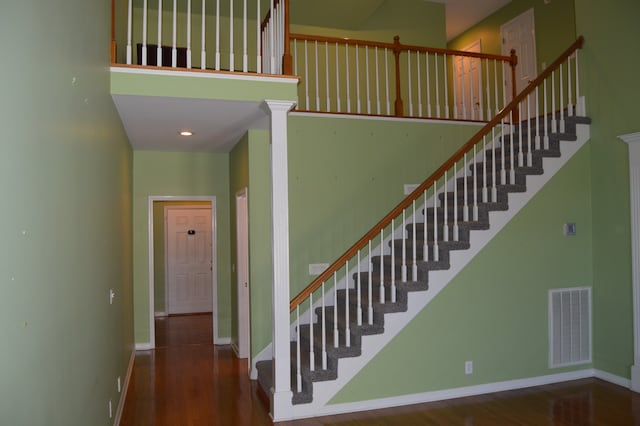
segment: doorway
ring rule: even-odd
[[[217,296],[217,262],[216,243],[217,239],[216,218],[216,197],[210,196],[149,196],[148,200],[149,260],[149,324],[150,336],[149,349],[155,348],[155,316],[165,316],[171,312],[167,304],[168,295],[166,282],[167,274],[167,266],[164,260],[165,252],[164,238],[156,238],[159,236],[164,237],[165,233],[164,206],[174,205],[181,208],[187,205],[194,205],[210,212],[208,216],[210,231],[205,239],[200,241],[206,241],[206,246],[210,248],[207,265],[209,270],[205,280],[209,282],[208,290],[207,311],[211,312],[213,341],[217,344],[222,343],[218,337]],[[186,231],[193,230],[197,236],[199,231],[194,227],[189,227]],[[202,276],[200,276],[200,283],[202,283]]]
[[[537,65],[536,52],[535,33],[534,10],[532,8],[528,10],[500,27],[502,42],[502,55],[509,56],[512,49],[515,49],[518,59],[518,63],[516,67],[516,93],[520,93],[537,75]],[[511,72],[505,72],[504,79],[504,86],[506,95],[507,103],[511,101],[512,86],[511,76]],[[527,116],[526,107],[523,111],[521,108],[521,116]]]
[[[249,358],[250,346],[250,298],[249,271],[248,206],[248,189],[244,188],[236,194],[236,219],[237,233],[236,237],[237,247],[237,284],[238,336],[236,353],[240,359]]]
[[[455,99],[456,113],[455,118],[467,120],[483,120],[482,99],[482,87],[481,62],[480,58],[476,58],[463,56],[455,56],[453,63],[454,67],[456,89],[455,94]],[[479,39],[474,42],[462,50],[466,52],[481,53],[481,42]]]

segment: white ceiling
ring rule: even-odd
[[[123,95],[112,95],[133,149],[139,150],[229,152],[248,128],[268,128],[268,114],[258,102],[241,102],[201,99]],[[510,2],[512,0],[421,0],[444,3],[446,10],[446,32],[448,41]],[[361,17],[371,13],[385,0],[350,0],[357,4],[359,8],[368,7],[373,10],[358,11],[358,8],[342,8]],[[195,134],[190,137],[183,137],[178,134],[179,129],[191,129]],[[350,18],[342,16],[342,21]],[[346,0],[330,0],[342,2]]]

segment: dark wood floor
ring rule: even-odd
[[[195,315],[160,319],[156,321],[156,350],[137,353],[121,422],[122,426],[166,425],[171,426],[227,425],[250,426],[271,424],[267,411],[257,393],[256,384],[248,379],[246,363],[238,360],[229,346],[213,346],[212,341],[211,315]],[[368,425],[372,426],[413,425],[458,425],[462,426],[531,425],[577,426],[594,425],[640,425],[640,396],[620,387],[595,379],[586,379],[577,381],[473,397],[380,410],[279,423],[283,426],[313,426],[328,425],[345,426]]]

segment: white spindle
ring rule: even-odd
[[[389,90],[389,76],[388,55],[388,48],[385,47],[385,77],[386,99],[386,113],[387,115],[391,115],[391,106]]]
[[[515,158],[514,147],[515,143],[514,138],[515,125],[513,124],[514,120],[513,113],[513,109],[510,113],[510,122],[509,129],[510,135],[509,139],[510,151],[510,164],[509,176],[510,178],[508,183],[512,185],[515,184]],[[503,149],[504,152],[504,146]]]
[[[440,118],[441,116],[440,102],[439,95],[440,88],[439,87],[439,78],[438,59],[438,55],[436,52],[434,55],[435,81],[435,85],[436,105],[436,114],[437,118]]]
[[[383,260],[384,252],[383,248],[384,246],[384,229],[381,229],[380,240],[380,274],[379,293],[380,303],[384,304],[385,302],[384,276],[384,258]]]
[[[497,202],[497,188],[498,180],[496,158],[496,145],[497,139],[495,136],[495,125],[492,129],[492,168],[491,201],[493,202]]]
[[[500,108],[498,99],[498,71],[497,62],[495,58],[494,60],[494,98],[495,114],[496,116],[499,112]]]
[[[229,5],[230,3],[229,32],[229,71],[235,71],[235,63],[234,40],[234,11],[233,7],[234,3],[234,0],[230,0]],[[273,8],[271,16],[273,18]],[[273,67],[271,67],[271,72],[273,72]]]
[[[315,365],[314,342],[314,327],[313,304],[313,291],[309,296],[309,365],[310,371],[315,371]]]
[[[541,142],[540,133],[541,132],[540,125],[540,114],[539,95],[539,91],[540,87],[539,86],[535,88],[535,115],[536,119],[535,132],[535,149],[539,151],[541,147],[540,140]]]
[[[417,92],[418,102],[417,100],[418,106],[418,117],[422,117],[423,113],[422,112],[422,99],[421,78],[420,55],[419,51],[416,52],[417,74]]]
[[[268,35],[269,53],[270,51],[269,60],[269,69],[271,73],[275,73],[276,68],[275,51],[275,21],[270,23],[268,30],[269,31]],[[275,15],[275,11],[274,0],[270,0],[270,14],[271,20],[274,20]],[[230,1],[233,2],[233,0]],[[306,45],[305,48],[306,51]]]
[[[453,100],[453,118],[457,120],[459,112],[458,109],[458,100],[457,93],[458,95],[457,86],[457,76],[453,75]],[[453,68],[455,74],[455,55],[451,58],[454,63],[454,67]],[[447,93],[448,89],[446,83],[445,84],[445,93]]]
[[[409,116],[413,116],[413,107],[412,90],[413,92],[412,85],[412,81],[411,58],[411,52],[409,49],[407,52],[407,59],[408,81],[408,94],[409,112]]]
[[[551,112],[551,133],[558,133],[558,128],[556,114],[556,107],[555,76],[555,69],[551,74]]]
[[[488,198],[487,175],[487,147],[486,136],[483,136],[483,181],[482,198],[484,203],[486,203],[490,200]],[[477,171],[477,169],[474,169],[474,175]]]
[[[350,336],[350,324],[349,301],[349,261],[347,260],[345,264],[345,324],[345,333],[346,347],[351,347]]]
[[[132,46],[131,42],[132,38],[132,0],[128,0],[127,25],[127,35],[126,58],[126,64],[132,64]]]
[[[345,43],[345,56],[346,78],[346,95],[347,109],[347,113],[351,113],[351,109],[350,86],[350,81],[349,58],[349,45]]]
[[[571,61],[571,56],[567,60],[567,73],[568,85],[567,83],[568,91],[567,108],[568,108],[567,112],[567,116],[570,117],[574,115],[574,109],[572,96],[572,92],[573,88],[572,89],[573,82],[572,84]]]
[[[360,326],[362,325],[362,310],[361,289],[361,285],[360,254],[360,250],[358,250],[357,257],[357,267],[356,274],[357,272],[356,281],[356,294],[357,316],[357,325]]]
[[[489,63],[489,59],[485,60],[486,83],[486,120],[489,121],[491,120],[491,111],[492,111],[491,107],[490,94],[491,90],[490,92]]]
[[[406,226],[406,214],[405,216],[406,209],[403,209],[402,216],[402,227],[401,231],[402,249],[402,254],[401,277],[401,282],[407,282],[407,267],[406,244],[405,232]]]
[[[321,335],[322,355],[322,369],[325,370],[327,369],[327,361],[326,338],[326,317],[325,294],[325,283],[323,280],[322,285],[322,291],[321,304],[322,316],[321,327],[322,331]]]
[[[318,44],[317,39],[315,42],[314,40],[315,62],[315,81],[316,103],[316,111],[320,111],[320,103],[319,80],[319,61],[318,48]]]
[[[158,0],[158,4],[157,27],[157,38],[156,57],[156,61],[157,66],[163,66],[162,59],[162,0]]]
[[[174,0],[173,3],[172,27],[172,60],[171,67],[177,67],[177,0]]]
[[[528,168],[533,166],[532,161],[532,146],[531,139],[532,141],[531,120],[532,122],[531,115],[531,108],[530,101],[531,93],[527,97],[527,160],[526,164]]]
[[[468,191],[468,171],[467,158],[467,154],[465,151],[463,158],[463,217],[463,222],[469,222],[469,214]],[[474,147],[475,149],[475,144]]]
[[[187,63],[187,67],[189,70],[192,66],[192,61],[191,38],[191,0],[188,0],[187,3],[187,59],[186,57]]]
[[[365,62],[366,84],[366,98],[367,110],[367,114],[371,114],[371,106],[370,89],[370,85],[369,62],[369,48],[367,44],[365,47]]]
[[[417,221],[416,212],[416,204],[414,199],[413,204],[413,209],[412,232],[412,261],[413,259],[412,266],[412,281],[417,281],[417,258],[416,235],[416,219]]]
[[[564,98],[563,75],[563,65],[564,64],[560,63],[559,70],[559,93],[560,97],[559,102],[560,115],[559,126],[559,132],[564,134],[565,130],[564,107]]]
[[[522,117],[518,117],[520,118],[518,122],[519,136],[519,141],[518,162],[518,166],[523,168],[524,162],[523,142],[522,137]],[[524,110],[523,105],[525,104],[521,103],[519,105],[519,110],[521,114]]]
[[[543,145],[543,149],[547,150],[549,148],[548,125],[548,116],[547,107],[548,103],[547,98],[547,79],[545,79],[543,84],[544,106],[544,128]]]
[[[501,121],[501,133],[500,138],[501,144],[500,142],[501,150],[501,160],[500,179],[500,183],[505,186],[506,182],[505,154],[505,140],[504,142],[505,129],[504,118]]]
[[[368,278],[368,312],[367,310],[368,318],[368,324],[371,325],[373,324],[373,305],[372,307],[373,299],[372,295],[373,289],[372,279],[373,275],[373,265],[371,244],[373,243],[369,239],[368,244],[368,257],[369,261]]]
[[[147,66],[147,15],[148,13],[147,0],[143,0],[143,17],[142,40],[142,46],[141,50],[142,56],[142,60],[141,62],[143,66]]]
[[[331,97],[330,90],[329,59],[329,47],[328,42],[325,42],[325,68],[326,90],[326,108],[327,112],[331,112]]]
[[[445,118],[449,118],[449,112],[450,106],[449,108],[448,93],[448,89],[447,91],[448,83],[447,61],[447,56],[445,53],[443,56],[443,68],[444,80],[444,84],[443,91],[444,89],[445,107]],[[454,80],[455,82],[455,77]]]
[[[335,64],[336,86],[336,102],[337,112],[341,112],[341,108],[340,87],[340,83],[339,62],[339,58],[338,60],[339,52],[339,46],[337,42],[336,41],[335,56]],[[345,50],[347,47],[347,45],[345,45]]]
[[[337,292],[338,288],[337,283],[337,270],[334,274],[334,299],[333,320],[333,324],[334,344],[334,348],[338,348],[339,344],[338,318],[338,301]]]
[[[298,58],[297,43],[297,39],[294,39],[293,58],[294,71],[294,75],[299,75],[298,70]]]
[[[205,7],[206,1],[202,0],[201,23],[201,56],[200,60],[201,64],[201,69],[204,70],[206,69],[206,36],[205,38],[206,30],[206,9]]]
[[[444,175],[443,192],[444,196],[443,219],[443,241],[449,241],[449,236],[448,215],[448,207],[447,186],[448,182],[446,169]]]
[[[261,4],[260,0],[257,0],[256,19],[256,43],[257,55],[256,59],[257,73],[262,73],[262,51],[261,46],[265,46],[261,41],[262,34],[261,33]]]
[[[220,0],[216,0],[216,35],[215,68],[218,72],[221,68],[220,38]],[[174,1],[174,17],[175,15],[175,0]],[[258,22],[259,20],[259,13],[258,15]],[[257,46],[260,46],[259,42]]]
[[[300,331],[300,323],[299,304],[296,308],[296,338],[297,336],[296,343],[296,377],[297,391],[299,394],[302,390],[301,365]]]
[[[305,109],[310,110],[309,86],[309,82],[308,59],[308,41],[304,39],[304,71],[305,79],[304,77],[305,83]]]
[[[430,119],[432,117],[432,113],[431,92],[430,88],[431,86],[430,80],[429,57],[429,53],[425,51],[425,64],[426,82],[427,108],[427,115]]]
[[[423,224],[423,261],[426,262],[428,261],[428,235],[427,231],[428,227],[427,201],[427,189],[425,189],[423,194],[424,198],[424,204],[423,209],[424,213]],[[435,193],[434,196],[435,198]]]
[[[437,181],[434,181],[433,202],[433,261],[439,261],[439,252],[438,231],[438,225],[437,202]]]
[[[575,94],[576,98],[576,115],[581,116],[586,116],[586,106],[584,100],[584,98],[580,96],[580,89],[579,66],[579,54],[577,49],[575,52],[575,74],[576,90]]]
[[[243,0],[243,72],[248,72],[248,27],[247,6],[247,0]]]
[[[391,222],[390,240],[391,244],[390,265],[390,291],[391,303],[395,303],[395,284],[396,278],[395,273],[396,269],[395,254],[395,243],[394,239],[395,235],[395,224],[393,218]]]
[[[376,91],[376,112],[379,116],[381,113],[381,105],[380,92],[379,69],[379,55],[378,48],[376,45],[375,50],[375,75],[376,87],[375,85]]]
[[[359,50],[359,46],[357,43],[355,46],[356,74],[356,104],[357,108],[356,111],[358,114],[361,113],[361,106],[360,83],[360,71]]]
[[[478,195],[477,169],[477,159],[476,150],[477,144],[474,144],[473,149],[473,170],[472,174],[473,178],[473,206],[472,221],[479,221],[478,212],[478,205],[477,201]],[[485,137],[483,135],[483,143]]]
[[[465,82],[466,78],[465,77],[465,58],[466,57],[462,56],[460,61],[461,71],[461,95],[462,99],[461,101],[462,103],[463,119],[467,120],[467,112]],[[454,81],[458,79],[454,78]],[[455,89],[455,83],[454,85],[454,91]]]
[[[458,213],[458,201],[457,194],[458,196],[457,187],[457,181],[456,183],[457,175],[457,160],[454,164],[453,183],[453,241],[459,241]]]

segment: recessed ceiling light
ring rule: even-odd
[[[182,136],[192,136],[193,134],[194,133],[188,130],[184,130],[179,132],[179,134]]]

